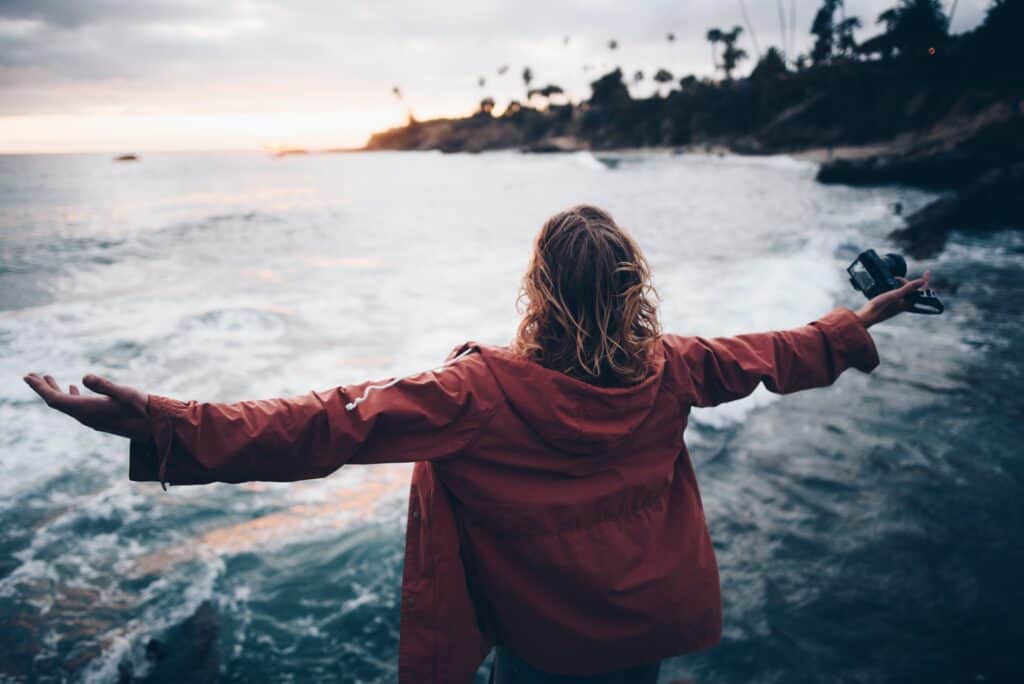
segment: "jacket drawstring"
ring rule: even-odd
[[[169,416],[165,416],[166,421],[167,435],[166,444],[161,450],[158,473],[158,478],[163,490],[167,492],[167,480],[166,475],[167,465],[170,453],[174,435],[172,422]]]

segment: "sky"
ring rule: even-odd
[[[813,41],[807,31],[820,0],[586,0],[314,1],[217,0],[0,0],[0,153],[45,152],[140,152],[158,150],[320,148],[361,146],[372,132],[403,123],[410,112],[418,119],[469,114],[484,96],[495,97],[499,111],[510,98],[524,99],[523,67],[532,68],[535,86],[557,83],[575,100],[589,95],[589,81],[617,65],[629,74],[666,68],[675,75],[712,75],[711,50],[704,37],[708,27],[746,27],[739,43],[753,56],[740,71],[751,69],[757,49],[790,44],[790,54],[805,52]],[[847,0],[846,14],[861,17],[860,41],[878,32],[875,17],[896,0]],[[952,32],[968,31],[981,21],[989,0],[958,0]],[[636,88],[637,95],[649,94],[655,85],[649,82]],[[784,42],[780,8],[787,21]],[[614,52],[607,47],[612,38],[620,45]],[[794,9],[796,31],[788,31]],[[510,68],[502,77],[496,71],[504,64]],[[943,1],[948,12],[954,0]]]

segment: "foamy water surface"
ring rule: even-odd
[[[27,371],[50,372],[64,385],[91,371],[170,397],[223,401],[289,395],[433,367],[462,340],[506,344],[517,325],[514,301],[533,238],[546,216],[577,202],[599,203],[632,231],[652,261],[665,329],[684,334],[720,335],[800,325],[837,306],[860,303],[842,277],[845,264],[863,247],[887,247],[884,236],[900,222],[890,208],[895,201],[911,212],[933,196],[909,189],[824,187],[814,182],[815,165],[786,158],[748,158],[658,153],[565,155],[381,153],[275,159],[256,154],[164,154],[121,165],[101,156],[0,157],[0,622],[0,681],[181,681],[185,676],[244,681],[394,681],[408,465],[345,468],[327,479],[302,483],[172,488],[127,482],[127,443],[89,431],[47,409],[19,380]],[[833,387],[781,399],[762,390],[747,400],[696,413],[688,433],[721,566],[726,614],[725,639],[716,650],[667,662],[662,681],[686,677],[702,682],[905,681],[1013,681],[1022,671],[1012,650],[1021,637],[1024,457],[1022,236],[1008,232],[954,236],[940,259],[913,265],[932,268],[946,284],[947,316],[902,318],[873,330],[884,363],[871,377],[851,373]]]

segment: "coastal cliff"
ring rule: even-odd
[[[994,2],[985,23],[967,34],[936,39],[935,46],[913,53],[915,36],[903,36],[903,52],[877,44],[845,58],[823,59],[816,65],[791,71],[782,60],[767,65],[767,55],[748,78],[716,81],[686,76],[664,95],[633,98],[620,68],[592,81],[590,97],[578,103],[534,108],[513,102],[500,116],[493,113],[494,102],[487,97],[476,114],[464,118],[415,121],[371,136],[366,150],[440,150],[444,152],[478,152],[501,149],[541,152],[651,147],[687,149],[727,149],[740,154],[809,153],[822,162],[818,181],[859,185],[904,184],[953,193],[940,201],[958,206],[952,213],[928,210],[908,218],[908,228],[893,235],[911,250],[923,254],[941,247],[943,235],[953,228],[1024,227],[1024,204],[1012,200],[1022,194],[1015,165],[1024,163],[1024,62],[1014,48],[1013,24],[1023,18],[1022,2]],[[977,197],[985,197],[986,211],[974,207]],[[1001,211],[989,211],[991,202],[997,202]]]

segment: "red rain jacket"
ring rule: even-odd
[[[760,382],[779,394],[828,385],[848,366],[868,372],[879,363],[873,341],[856,315],[839,308],[811,324],[793,330],[711,339],[663,334],[648,379],[626,388],[598,388],[514,355],[508,348],[467,343],[456,349],[443,367],[407,377],[347,386],[297,397],[225,404],[185,402],[152,395],[148,404],[155,439],[131,444],[130,478],[179,484],[259,480],[288,481],[326,476],[346,463],[417,461],[411,483],[400,617],[399,676],[400,682],[469,682],[493,643],[503,644],[535,667],[557,673],[584,675],[634,666],[715,645],[722,631],[719,577],[694,472],[683,438],[690,407],[714,405],[749,395]]]

